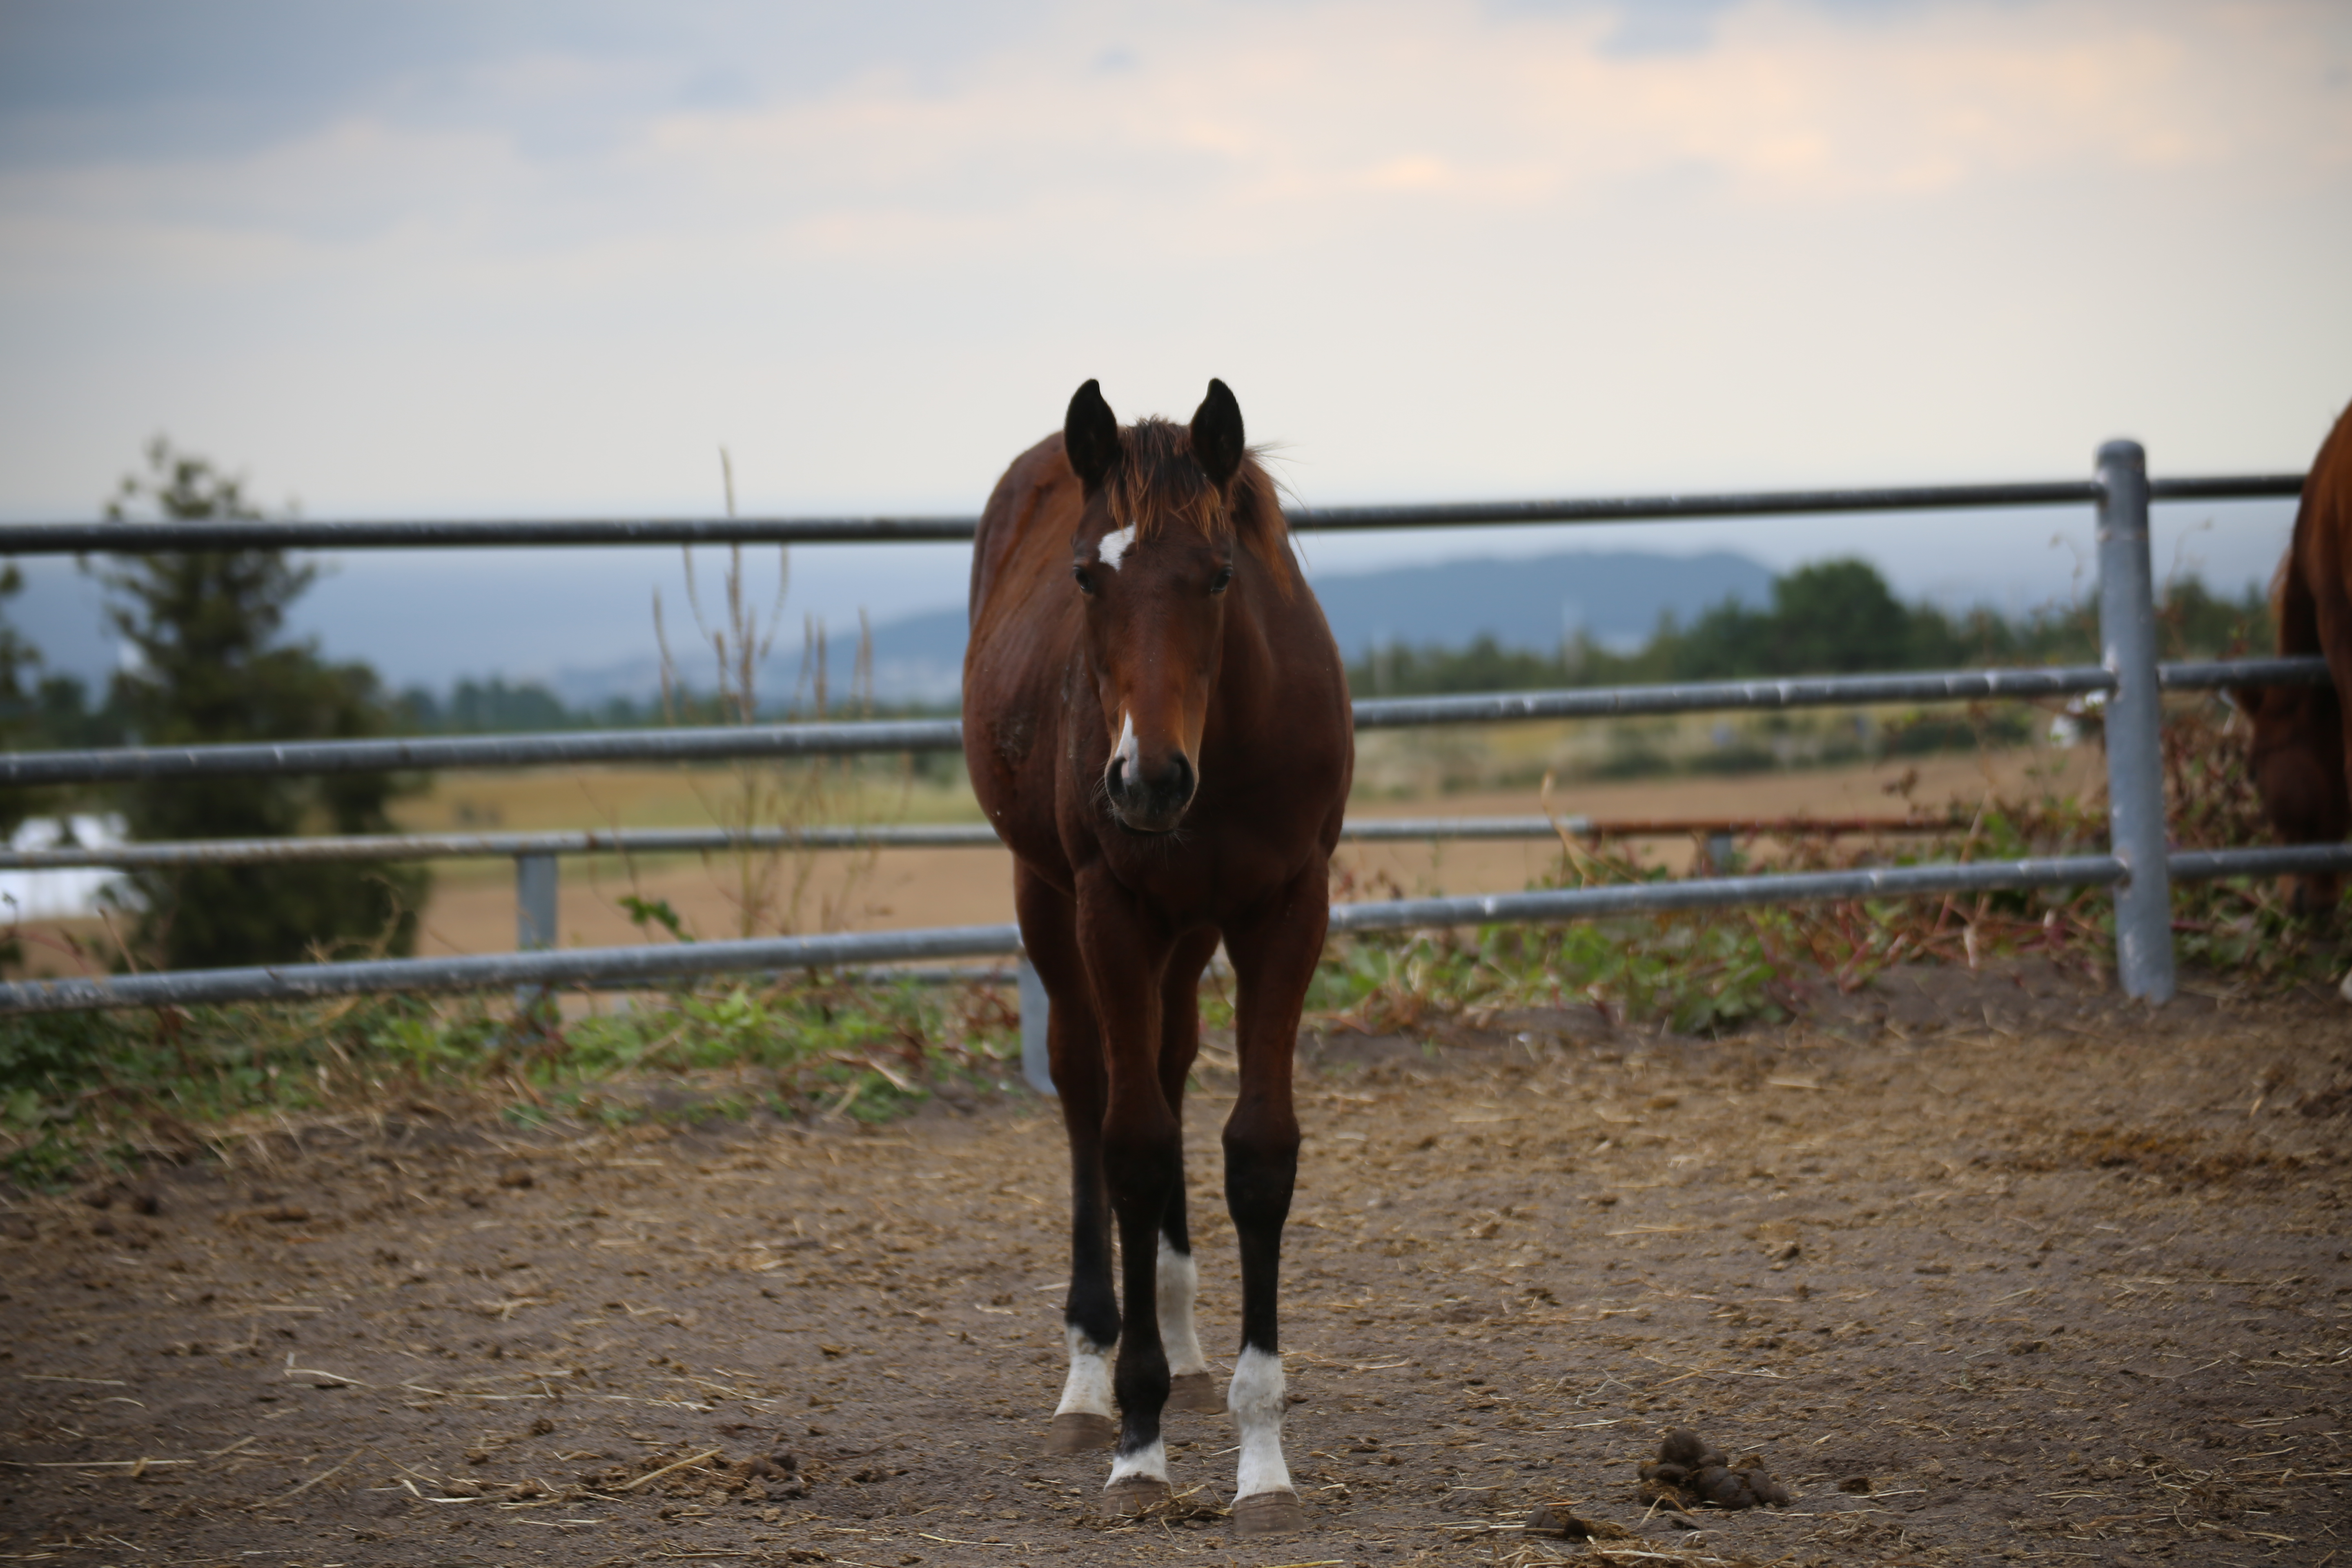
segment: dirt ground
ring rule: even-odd
[[[1174,1506],[1139,1522],[1097,1510],[1108,1458],[1047,1458],[1040,1441],[1062,1377],[1063,1173],[1057,1118],[1018,1087],[939,1100],[899,1124],[647,1121],[613,1131],[541,1129],[427,1102],[267,1132],[80,1195],[8,1195],[0,1215],[5,1560],[68,1563],[614,1563],[688,1559],[869,1564],[1545,1563],[2326,1563],[2352,1541],[2352,1275],[2346,1137],[2352,1103],[2352,1013],[2331,998],[2254,1004],[2194,992],[2153,1015],[2037,966],[1995,973],[1906,970],[1792,1027],[1710,1042],[1621,1029],[1581,1009],[1499,1016],[1413,1037],[1309,1035],[1297,1080],[1307,1142],[1285,1272],[1290,1460],[1310,1515],[1305,1536],[1242,1542],[1226,1534],[1233,1442],[1223,1416],[1171,1415]],[[1681,1515],[1637,1497],[1636,1467],[1676,1425],[1764,1463],[1795,1495],[1786,1509]],[[1231,1059],[1213,1042],[1187,1121],[1205,1343],[1229,1351],[1237,1290],[1213,1154]],[[1604,1532],[1580,1543],[1520,1528],[1547,1501]]]

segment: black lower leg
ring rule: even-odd
[[[1074,1180],[1071,1275],[1065,1308],[1066,1321],[1096,1346],[1108,1348],[1120,1338],[1121,1317],[1112,1279],[1109,1199],[1099,1174]]]
[[[1278,1353],[1278,1298],[1282,1237],[1295,1186],[1297,1145],[1295,1134],[1266,1148],[1234,1138],[1229,1131],[1225,1145],[1227,1205],[1235,1227],[1242,1273],[1242,1344],[1269,1353]]]
[[[1157,1245],[1171,1192],[1177,1186],[1179,1167],[1171,1139],[1166,1149],[1128,1151],[1126,1179],[1115,1191],[1121,1253],[1120,1270],[1124,1290],[1123,1334],[1113,1378],[1122,1419],[1118,1453],[1129,1456],[1157,1442],[1171,1385],[1169,1366],[1159,1331],[1157,1310]]]
[[[1175,1253],[1189,1257],[1192,1250],[1190,1244],[1187,1210],[1183,1187],[1180,1179],[1164,1211],[1160,1226],[1160,1235]]]

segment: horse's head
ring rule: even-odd
[[[1189,428],[1151,418],[1122,430],[1091,379],[1071,399],[1065,427],[1066,451],[1084,490],[1084,512],[1072,540],[1074,590],[1084,598],[1086,652],[1111,749],[1101,780],[1114,816],[1130,830],[1162,834],[1176,827],[1199,788],[1201,745],[1223,650],[1225,599],[1236,570],[1235,483],[1246,456],[1239,405],[1223,382],[1213,380]]]
[[[2230,695],[2250,724],[2249,770],[2270,822],[2282,839],[2290,844],[2336,842],[2352,830],[2352,801],[2348,801],[2340,705],[2332,687],[2294,686],[2236,689]],[[2288,879],[2290,905],[2296,914],[2324,914],[2334,908],[2340,892],[2338,877],[2316,873]]]

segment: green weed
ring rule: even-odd
[[[490,1098],[499,1117],[518,1127],[747,1114],[762,1106],[786,1117],[834,1116],[875,1122],[901,1115],[941,1089],[990,1092],[1011,1083],[1019,1025],[1006,1000],[989,987],[876,987],[820,978],[763,986],[734,983],[640,999],[626,1008],[563,1023],[550,1000],[517,1011],[504,1000],[432,1001],[395,997],[323,1004],[0,1017],[0,1175],[23,1185],[51,1187],[88,1173],[110,1148],[187,1156],[254,1113]]]

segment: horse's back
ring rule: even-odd
[[[2299,504],[2291,544],[2273,592],[2278,652],[2292,655],[2319,653],[2352,639],[2352,407],[2347,407],[2322,445],[2306,477]]]
[[[976,531],[969,608],[975,633],[992,607],[1007,603],[1006,588],[1035,587],[1038,564],[1054,519],[1074,523],[1080,500],[1078,483],[1065,456],[1062,437],[1057,433],[1044,438],[1013,460],[994,488]]]

